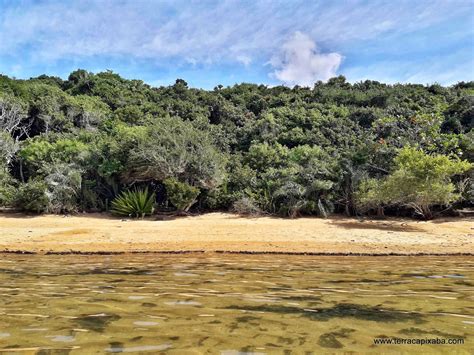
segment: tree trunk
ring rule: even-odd
[[[385,217],[384,212],[384,208],[382,206],[378,206],[377,209],[377,217],[381,218]]]
[[[187,213],[192,206],[197,202],[197,199],[195,199],[189,203],[182,211]]]
[[[423,206],[421,206],[421,208],[424,219],[429,220],[433,218],[433,215],[429,207],[430,206],[425,205]]]
[[[352,179],[350,175],[346,173],[345,182],[345,208],[345,212],[346,216],[351,216],[352,214],[351,212],[353,208],[351,208],[355,205],[353,204],[352,183]]]
[[[22,159],[20,159],[19,162],[20,163],[19,170],[22,183],[26,182],[25,181],[23,172],[23,168]]]
[[[345,205],[345,215],[349,217],[350,215],[351,217],[350,205],[349,207],[349,203],[348,201]]]

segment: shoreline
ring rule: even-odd
[[[288,219],[276,217],[246,217],[228,213],[218,213],[214,212],[195,216],[153,216],[143,220],[133,220],[116,218],[106,214],[82,214],[70,216],[46,215],[33,216],[16,213],[0,213],[0,253],[58,255],[102,255],[147,253],[154,254],[248,254],[335,256],[474,256],[474,218],[447,218],[430,221],[422,221],[400,218],[388,218],[383,220],[359,219],[337,216],[332,216],[326,219],[311,217]]]
[[[42,252],[23,250],[5,250],[0,250],[0,254],[31,255],[45,255],[49,256],[54,255],[80,255],[84,256],[103,255],[122,255],[151,254],[172,255],[195,254],[216,255],[214,254],[241,255],[273,255],[296,256],[315,256],[332,257],[336,256],[349,257],[431,257],[440,256],[445,257],[470,256],[474,256],[474,253],[424,253],[409,254],[397,253],[339,253],[295,252],[255,251],[233,251],[217,250],[213,251],[197,250],[184,250],[154,251],[146,250],[142,251],[138,250],[128,251],[69,251],[50,251]]]

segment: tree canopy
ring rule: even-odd
[[[427,218],[452,206],[473,206],[472,167],[474,156],[474,82],[463,82],[452,86],[405,84],[389,85],[370,80],[352,84],[341,76],[330,79],[327,83],[317,82],[312,88],[256,85],[244,83],[228,87],[218,86],[212,91],[191,88],[180,78],[171,86],[154,88],[139,80],[128,80],[110,71],[95,74],[77,69],[65,80],[44,75],[26,80],[18,80],[0,75],[0,204],[37,212],[99,211],[108,209],[111,202],[125,191],[150,191],[156,211],[174,209],[179,211],[232,210],[244,213],[268,213],[294,217],[301,215],[326,215],[333,212],[350,214],[387,213],[402,215],[420,215]]]

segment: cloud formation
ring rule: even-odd
[[[340,53],[320,53],[314,41],[307,35],[297,31],[283,44],[281,53],[273,57],[270,63],[276,69],[272,75],[285,84],[289,86],[297,85],[310,87],[318,80],[326,81],[335,75],[342,61],[343,57]]]
[[[469,58],[462,63],[444,61],[444,56],[463,46],[472,46],[473,37],[474,5],[472,0],[397,0],[352,0],[348,2],[320,0],[285,0],[225,1],[210,0],[200,1],[176,0],[79,0],[28,0],[16,1],[0,0],[0,70],[11,75],[13,65],[21,65],[20,76],[54,72],[51,68],[62,68],[62,72],[81,65],[88,69],[127,68],[148,66],[148,73],[156,72],[157,68],[173,73],[184,70],[195,70],[201,73],[219,68],[244,80],[269,82],[268,71],[273,73],[271,84],[277,84],[277,80],[287,84],[312,84],[305,80],[324,79],[337,71],[343,74],[349,69],[364,74],[367,67],[381,60],[402,60],[404,64],[422,64],[427,57],[437,56],[445,66],[441,72],[449,67],[473,63]],[[318,41],[318,45],[332,53],[326,53],[303,38],[305,36]],[[288,36],[298,31],[302,37],[288,40]],[[416,75],[415,69],[407,69],[406,78]],[[213,77],[222,77],[221,72],[213,71]],[[274,67],[264,66],[271,59]],[[345,58],[341,65],[340,52]],[[426,34],[424,38],[416,35]]]
[[[0,53],[28,46],[43,58],[58,59],[71,55],[91,56],[104,54],[123,55],[145,58],[161,58],[174,57],[193,58],[200,62],[213,62],[225,60],[235,60],[240,56],[255,57],[272,54],[280,47],[290,33],[300,31],[324,44],[331,43],[338,46],[358,40],[369,40],[385,32],[398,33],[408,33],[416,29],[425,28],[473,9],[469,2],[458,1],[455,7],[445,0],[421,1],[376,1],[370,2],[354,0],[350,5],[344,6],[337,2],[295,0],[290,3],[283,1],[214,1],[191,2],[182,0],[170,1],[116,1],[112,0],[90,1],[46,0],[41,2],[26,0],[21,2],[7,2],[0,12]]]

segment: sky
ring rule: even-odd
[[[70,72],[78,68],[94,72],[111,70],[129,79],[140,79],[154,86],[170,85],[178,78],[186,80],[190,86],[211,89],[220,84],[225,86],[243,82],[271,85],[311,86],[318,80],[326,81],[335,75],[344,75],[351,83],[367,79],[390,83],[413,83],[450,85],[460,81],[474,80],[474,0],[285,0],[196,1],[122,0],[71,1],[65,0],[0,0],[0,73],[13,77],[24,79],[44,74],[67,78]]]

